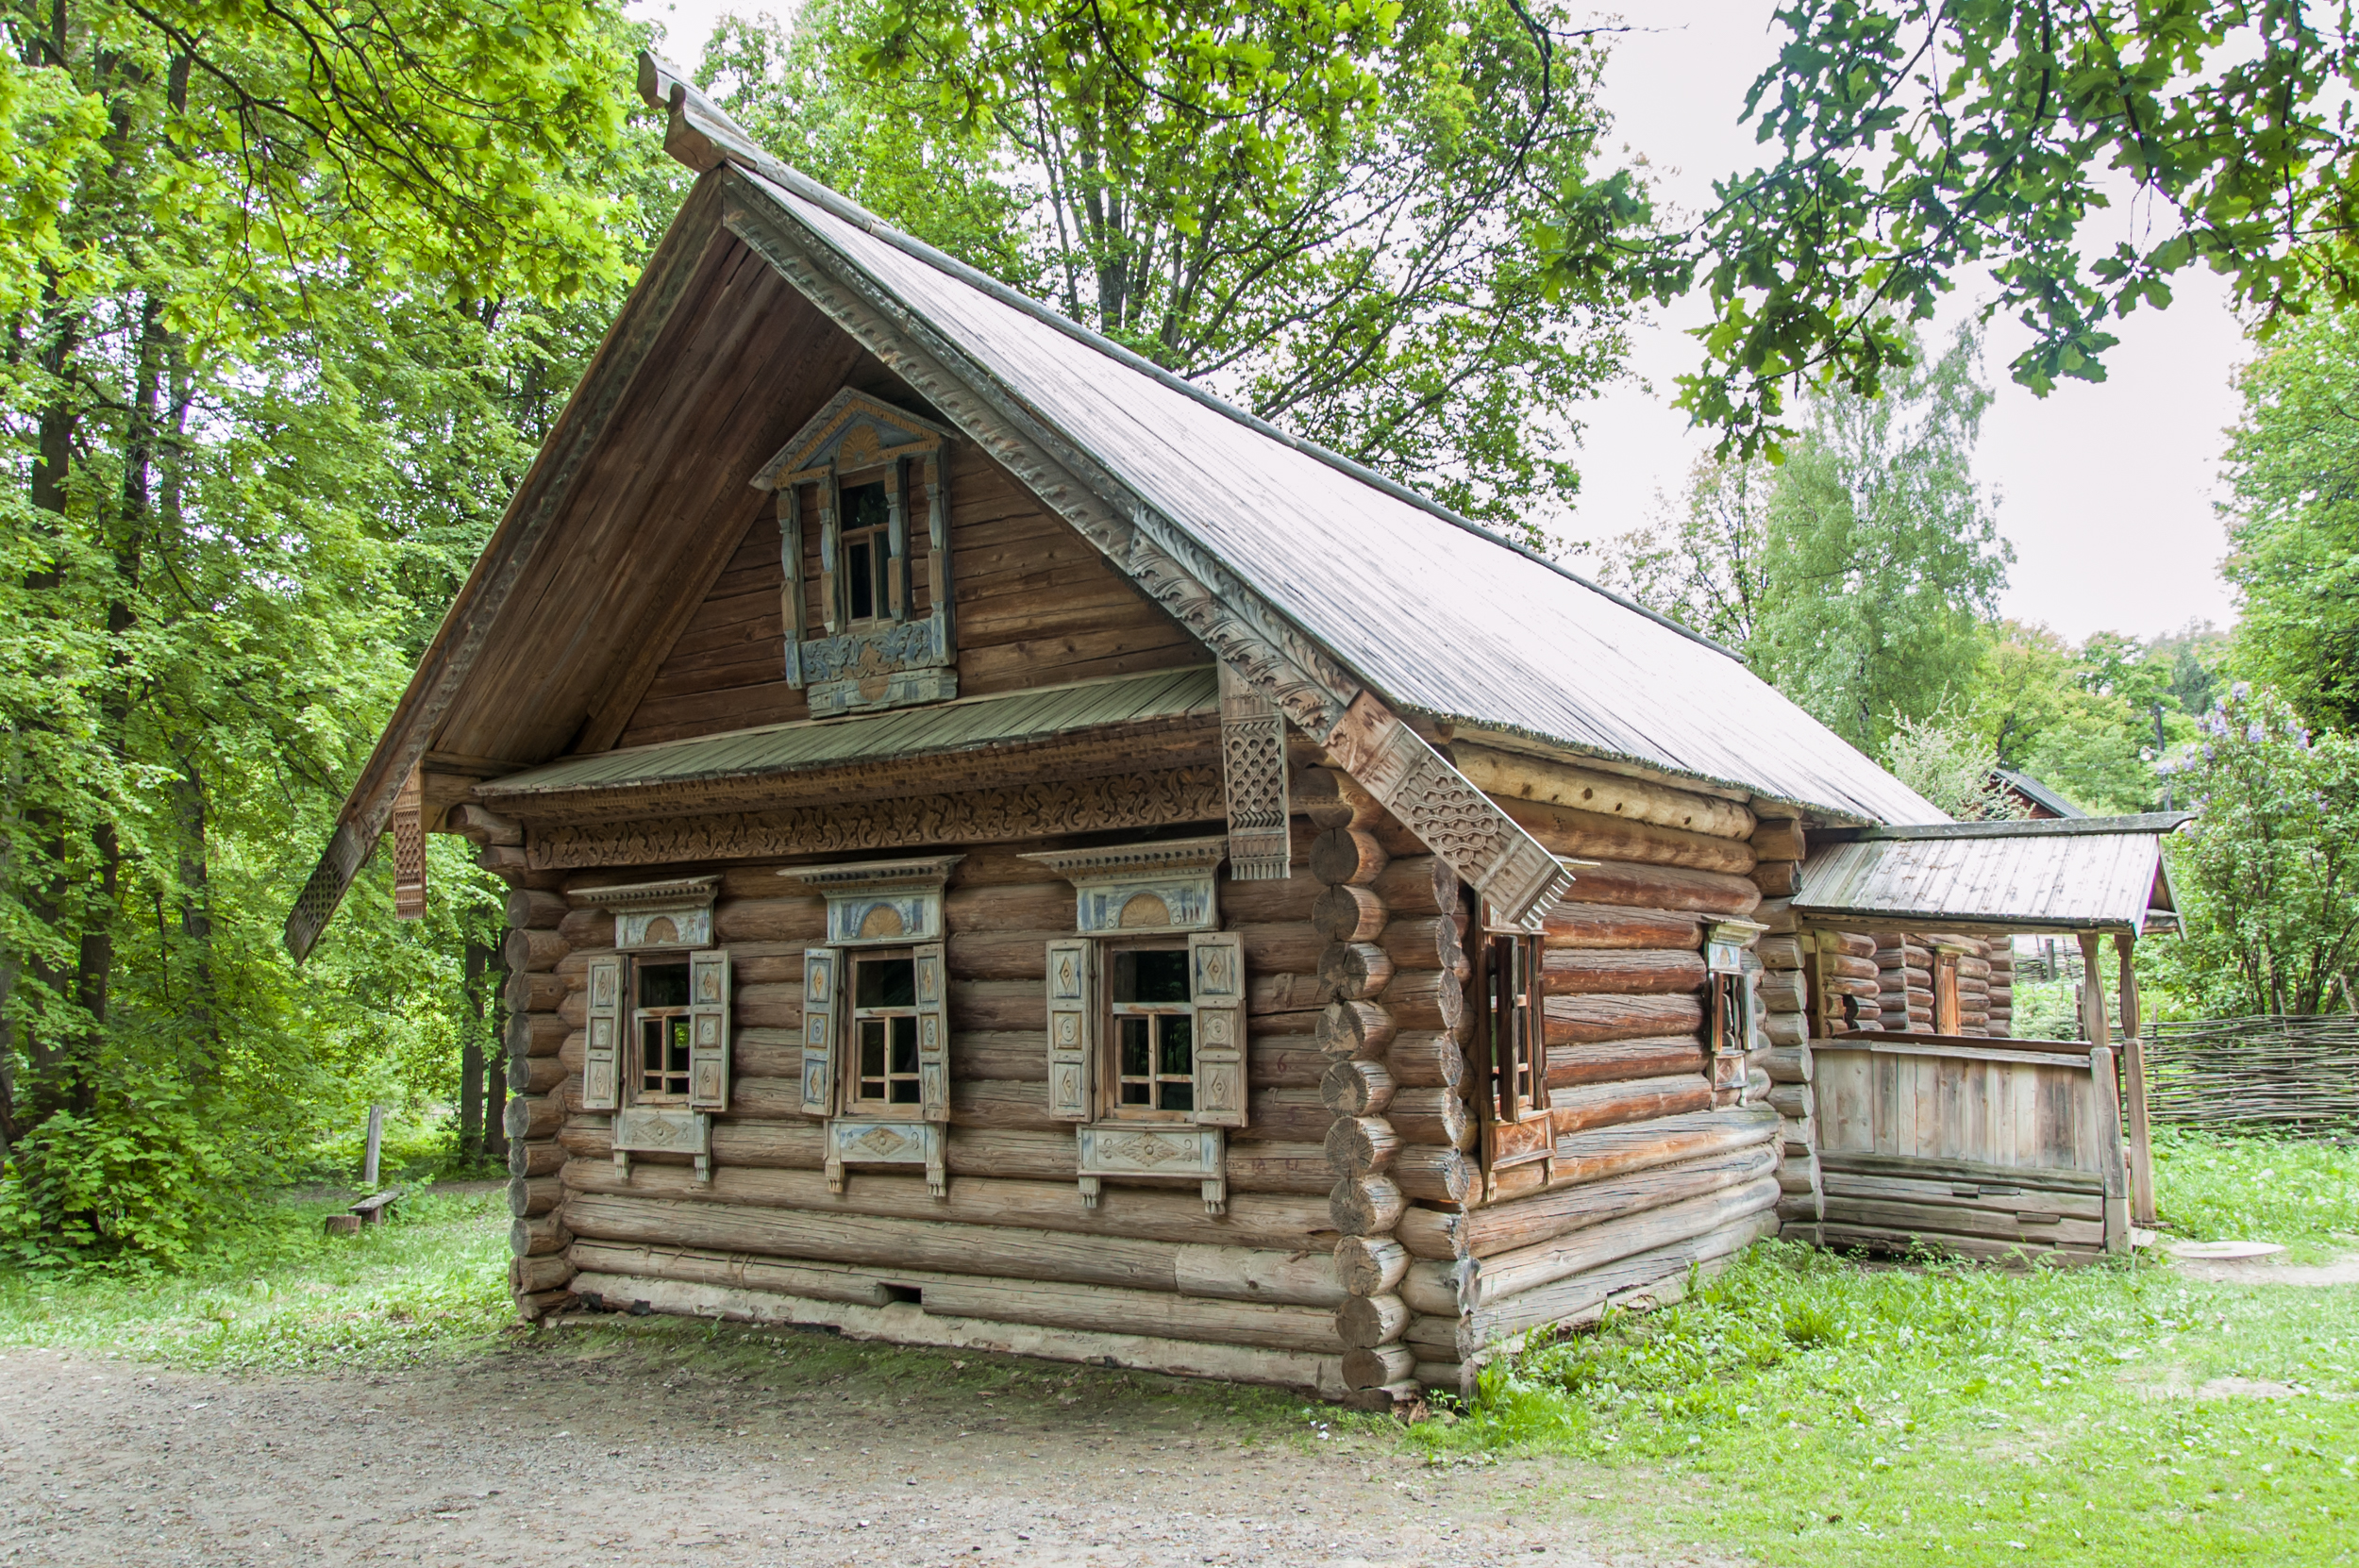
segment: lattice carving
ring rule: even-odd
[[[1212,768],[1184,768],[1159,773],[1036,784],[1012,789],[859,803],[597,825],[566,825],[536,829],[527,851],[534,869],[561,869],[780,857],[945,843],[1005,842],[1046,836],[1220,820],[1225,809],[1220,776]]]
[[[427,859],[423,815],[423,781],[421,769],[413,768],[396,798],[389,826],[393,847],[394,891],[394,912],[397,920],[423,920],[427,911]]]
[[[1277,707],[1225,664],[1220,671],[1223,764],[1228,809],[1230,876],[1236,880],[1282,879],[1288,876],[1291,854],[1285,720]]]

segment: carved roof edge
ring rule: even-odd
[[[904,440],[890,444],[898,447],[919,444],[937,446],[948,441],[949,433],[935,423],[849,386],[836,394],[756,472],[750,482],[756,489],[775,490],[784,477],[809,468],[819,450],[840,438],[861,418],[908,433]]]
[[[945,883],[953,869],[964,859],[963,853],[888,861],[855,862],[825,866],[780,868],[776,875],[799,881],[809,892],[837,893],[881,888],[938,887]]]
[[[653,907],[691,907],[711,905],[716,897],[722,877],[716,874],[648,882],[573,889],[567,892],[569,902],[578,908],[597,908],[617,911]]]
[[[1084,849],[1024,853],[1017,857],[1041,865],[1077,885],[1162,874],[1211,872],[1227,857],[1229,842],[1225,835]]]

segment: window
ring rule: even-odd
[[[636,959],[633,977],[633,1035],[637,1056],[632,1099],[635,1104],[686,1103],[692,1094],[691,991],[690,964],[686,956]]]
[[[1489,1197],[1498,1197],[1500,1173],[1530,1165],[1543,1184],[1552,1174],[1554,1152],[1553,1124],[1549,1115],[1542,982],[1544,949],[1541,938],[1521,932],[1492,932],[1483,943],[1478,993],[1482,999],[1476,1053],[1483,1081],[1476,1097],[1481,1115],[1485,1193]]]
[[[1961,1027],[1959,991],[1959,953],[1950,949],[1937,951],[1933,959],[1933,1033],[1941,1035],[1956,1035]]]
[[[891,592],[890,509],[885,483],[878,481],[845,488],[841,496],[843,521],[841,536],[847,621],[856,624],[890,618],[895,611]]]
[[[851,1031],[855,1057],[846,1107],[855,1111],[920,1107],[922,1102],[916,960],[911,949],[854,953],[851,957],[852,979]]]
[[[1196,1040],[1190,955],[1186,945],[1118,948],[1110,953],[1109,991],[1113,1060],[1110,1080],[1114,1087],[1113,1111],[1116,1116],[1166,1116],[1181,1119],[1196,1109]]]

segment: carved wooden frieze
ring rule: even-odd
[[[1278,707],[1226,663],[1219,674],[1223,765],[1228,807],[1230,876],[1236,880],[1283,879],[1289,875],[1292,846],[1289,822],[1290,801],[1284,718]]]
[[[527,860],[533,869],[563,869],[770,858],[957,843],[1006,842],[1033,838],[1221,820],[1225,811],[1219,770],[1206,767],[1040,783],[1000,790],[756,811],[529,828]]]
[[[1166,1176],[1198,1180],[1207,1210],[1216,1216],[1225,1210],[1224,1131],[1217,1127],[1108,1122],[1077,1127],[1079,1181],[1084,1205],[1095,1208],[1101,1194],[1102,1176]]]
[[[1040,863],[1076,886],[1078,932],[1087,935],[1216,929],[1219,925],[1213,875],[1227,851],[1227,840],[1216,837],[1065,851],[1038,852],[1019,857]]]
[[[427,863],[423,811],[423,768],[412,768],[396,798],[391,819],[390,833],[393,842],[394,891],[393,906],[396,919],[411,921],[422,920],[427,912]]]
[[[573,890],[569,900],[577,907],[601,909],[615,915],[615,947],[619,950],[708,947],[712,941],[712,905],[721,880],[716,875]]]
[[[932,614],[922,620],[862,627],[800,644],[798,672],[807,686],[811,718],[829,718],[848,712],[948,699],[957,696],[957,676],[945,617]]]
[[[943,895],[947,877],[963,856],[952,855],[905,860],[856,862],[838,866],[784,868],[778,874],[827,898],[828,941],[837,945],[939,941],[944,933]]]

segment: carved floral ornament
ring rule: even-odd
[[[567,897],[576,908],[595,908],[613,914],[616,924],[615,947],[619,950],[708,947],[711,942],[711,909],[721,879],[717,874],[643,883],[572,889]]]
[[[964,856],[955,854],[918,859],[782,869],[777,875],[799,882],[807,891],[823,894],[828,906],[828,942],[836,946],[941,941],[944,930],[943,895],[948,876]]]
[[[1099,848],[1029,853],[1019,857],[1039,864],[1074,884],[1077,894],[1077,931],[1082,935],[1144,934],[1218,929],[1214,873],[1229,851],[1229,840],[1224,836]]]

